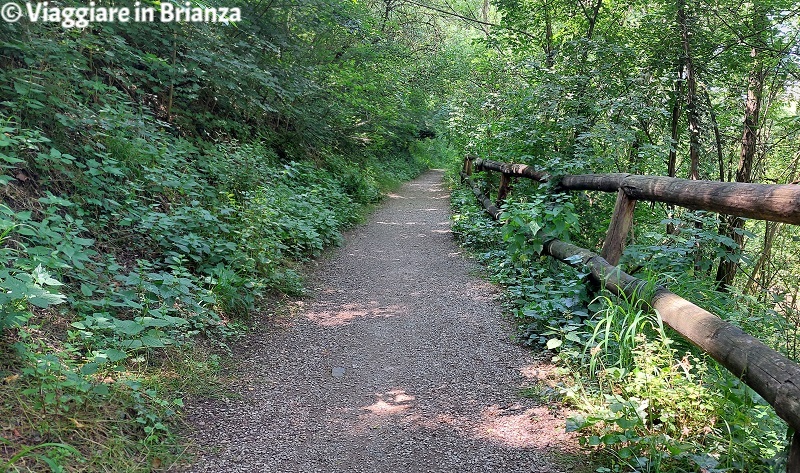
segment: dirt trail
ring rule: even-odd
[[[250,348],[234,376],[239,399],[197,400],[187,409],[191,432],[202,453],[190,472],[572,472],[582,469],[585,459],[570,453],[576,450],[574,439],[564,433],[564,421],[551,409],[519,396],[519,390],[536,382],[537,368],[530,354],[511,342],[512,330],[502,318],[495,288],[474,275],[475,265],[463,257],[450,234],[448,195],[440,171],[432,171],[398,189],[371,217],[369,223],[349,233],[345,245],[318,263],[311,282],[315,294],[286,325],[249,342]]]

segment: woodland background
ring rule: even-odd
[[[0,465],[11,470],[150,471],[181,461],[181,440],[175,428],[184,396],[212,388],[230,341],[286,297],[303,294],[301,264],[341,240],[340,230],[358,222],[385,190],[431,166],[447,167],[454,177],[464,154],[530,164],[554,174],[622,172],[741,182],[790,183],[799,180],[800,7],[790,0],[734,1],[487,0],[229,1],[220,6],[241,6],[243,20],[235,24],[97,24],[78,30],[51,24],[0,23],[0,193],[0,400]],[[555,196],[531,184],[518,183],[500,226],[485,219],[467,192],[453,190],[454,232],[507,291],[507,308],[517,321],[521,340],[537,349],[552,348],[564,377],[557,387],[527,394],[566,403],[584,413],[567,423],[601,459],[601,471],[778,471],[785,457],[786,427],[759,397],[691,347],[670,335],[648,309],[587,290],[585,274],[546,261],[518,229],[532,225],[591,249],[599,247],[614,203],[611,197],[596,195]],[[798,360],[800,229],[789,225],[725,218],[658,205],[638,206],[633,236],[621,264],[630,272],[664,285],[734,322],[792,358]]]

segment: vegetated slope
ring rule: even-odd
[[[418,173],[423,167],[408,152],[428,111],[411,89],[398,86],[406,71],[398,66],[391,81],[381,67],[390,68],[401,45],[383,46],[370,41],[369,13],[352,6],[337,10],[321,2],[312,12],[245,6],[241,24],[102,24],[79,30],[39,24],[0,24],[0,127],[0,193],[0,382],[0,468],[23,471],[61,464],[72,470],[146,470],[163,466],[173,451],[169,420],[182,405],[181,393],[214,370],[219,358],[194,354],[193,339],[221,346],[266,295],[303,290],[293,266],[340,241],[339,230],[359,220],[363,208],[378,201],[384,188]],[[364,18],[364,28],[356,31],[343,25],[342,14]],[[362,98],[363,88],[379,90],[370,102]]]
[[[513,342],[493,286],[473,275],[475,268],[455,245],[450,232],[449,207],[440,172],[432,171],[398,189],[371,217],[369,222],[349,234],[346,244],[322,260],[313,271],[313,299],[299,302],[292,315],[254,340],[241,355],[241,366],[229,373],[235,396],[195,399],[186,410],[200,453],[190,472],[274,471],[279,472],[455,472],[574,472],[591,470],[572,435],[564,431],[564,413],[546,397],[549,388],[533,355]],[[537,399],[521,397],[522,390],[541,393]]]

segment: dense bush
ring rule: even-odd
[[[341,241],[341,230],[352,225],[393,186],[416,175],[426,166],[410,150],[429,110],[422,91],[405,85],[405,77],[427,66],[406,61],[408,41],[379,44],[368,7],[354,4],[335,6],[321,2],[309,9],[238,2],[244,10],[242,23],[234,25],[195,23],[102,23],[83,29],[66,29],[54,24],[0,23],[0,281],[0,449],[0,471],[50,466],[74,471],[110,468],[128,471],[156,469],[175,453],[172,428],[183,394],[207,383],[220,361],[218,355],[193,356],[195,350],[225,353],[227,341],[282,294],[297,295],[304,291],[299,265]],[[377,94],[375,103],[363,99],[362,86]],[[392,64],[392,74],[369,65]],[[342,61],[331,52],[344,48]]]
[[[53,433],[45,434],[35,424],[16,427],[23,442],[33,438],[73,442],[57,428],[76,414],[85,415],[107,399],[141,407],[134,423],[121,427],[117,434],[145,446],[162,444],[169,431],[163,416],[179,407],[139,382],[134,367],[151,358],[151,353],[188,344],[198,335],[220,345],[257,305],[257,300],[273,291],[301,293],[301,279],[288,263],[318,256],[324,248],[341,242],[340,230],[357,222],[364,206],[376,202],[381,194],[372,168],[336,163],[338,174],[306,162],[283,162],[260,144],[242,145],[234,143],[199,147],[183,139],[157,134],[157,121],[144,115],[137,124],[153,134],[134,138],[137,130],[103,116],[110,133],[98,139],[99,151],[89,157],[62,152],[40,131],[20,127],[12,117],[3,116],[6,161],[12,164],[17,179],[4,185],[5,204],[0,205],[3,262],[0,325],[3,332],[4,371],[15,380],[7,389],[15,389],[19,397],[7,396],[0,408],[4,418],[17,418],[10,413],[34,410],[44,416]]]

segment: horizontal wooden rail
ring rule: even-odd
[[[645,176],[625,174],[607,174],[603,175],[581,175],[563,176],[557,187],[566,190],[592,190],[615,192],[620,189],[629,197],[633,199],[668,203],[696,210],[704,210],[741,217],[795,224],[800,224],[800,185],[779,185],[692,180],[658,176]]]
[[[497,220],[502,212],[487,196],[485,196],[480,188],[465,172],[461,172],[462,181],[468,185],[477,199],[482,205],[487,213],[495,220]]]
[[[513,164],[505,163],[489,160],[485,160],[478,158],[474,158],[474,169],[479,171],[484,170],[490,170],[499,172],[509,176],[518,177],[525,177],[540,182],[547,182],[550,178],[549,174],[537,171],[528,165],[520,164]]]
[[[576,256],[590,270],[593,279],[616,294],[624,294],[645,302],[655,309],[665,324],[712,357],[766,400],[795,431],[789,453],[787,473],[800,473],[800,366],[734,325],[682,298],[663,287],[648,289],[646,282],[625,273],[617,266],[632,224],[636,200],[657,201],[693,209],[710,211],[742,217],[794,224],[800,224],[800,185],[773,185],[690,180],[659,176],[645,176],[616,173],[562,176],[556,184],[555,190],[588,190],[619,193],[600,256],[593,252],[556,239],[549,240],[544,246],[543,253],[574,265]],[[512,164],[466,157],[462,175],[489,214],[496,219],[501,215],[496,205],[469,179],[473,169],[502,172],[499,193],[499,201],[508,193],[511,177],[522,177],[541,182],[550,181],[551,177],[526,165]]]
[[[559,240],[554,239],[544,244],[543,252],[557,259],[572,264],[576,255],[580,258],[580,263],[590,270],[593,278],[603,286],[615,293],[639,299],[651,305],[658,313],[663,321],[686,339],[710,355],[732,373],[743,381],[774,407],[777,414],[796,430],[800,432],[800,366],[743,331],[739,328],[662,287],[658,287],[648,293],[645,281],[629,275],[593,252]]]
[[[747,218],[772,221],[800,225],[800,186],[790,184],[780,185],[692,180],[660,176],[649,176],[620,173],[603,174],[568,175],[561,177],[555,189],[566,190],[590,190],[608,192],[616,192],[621,189],[630,199],[661,202],[681,206],[689,209],[710,211]],[[483,160],[473,157],[468,157],[474,164],[474,169],[495,171],[515,177],[522,177],[545,183],[551,177],[545,173],[533,170],[530,166]]]

